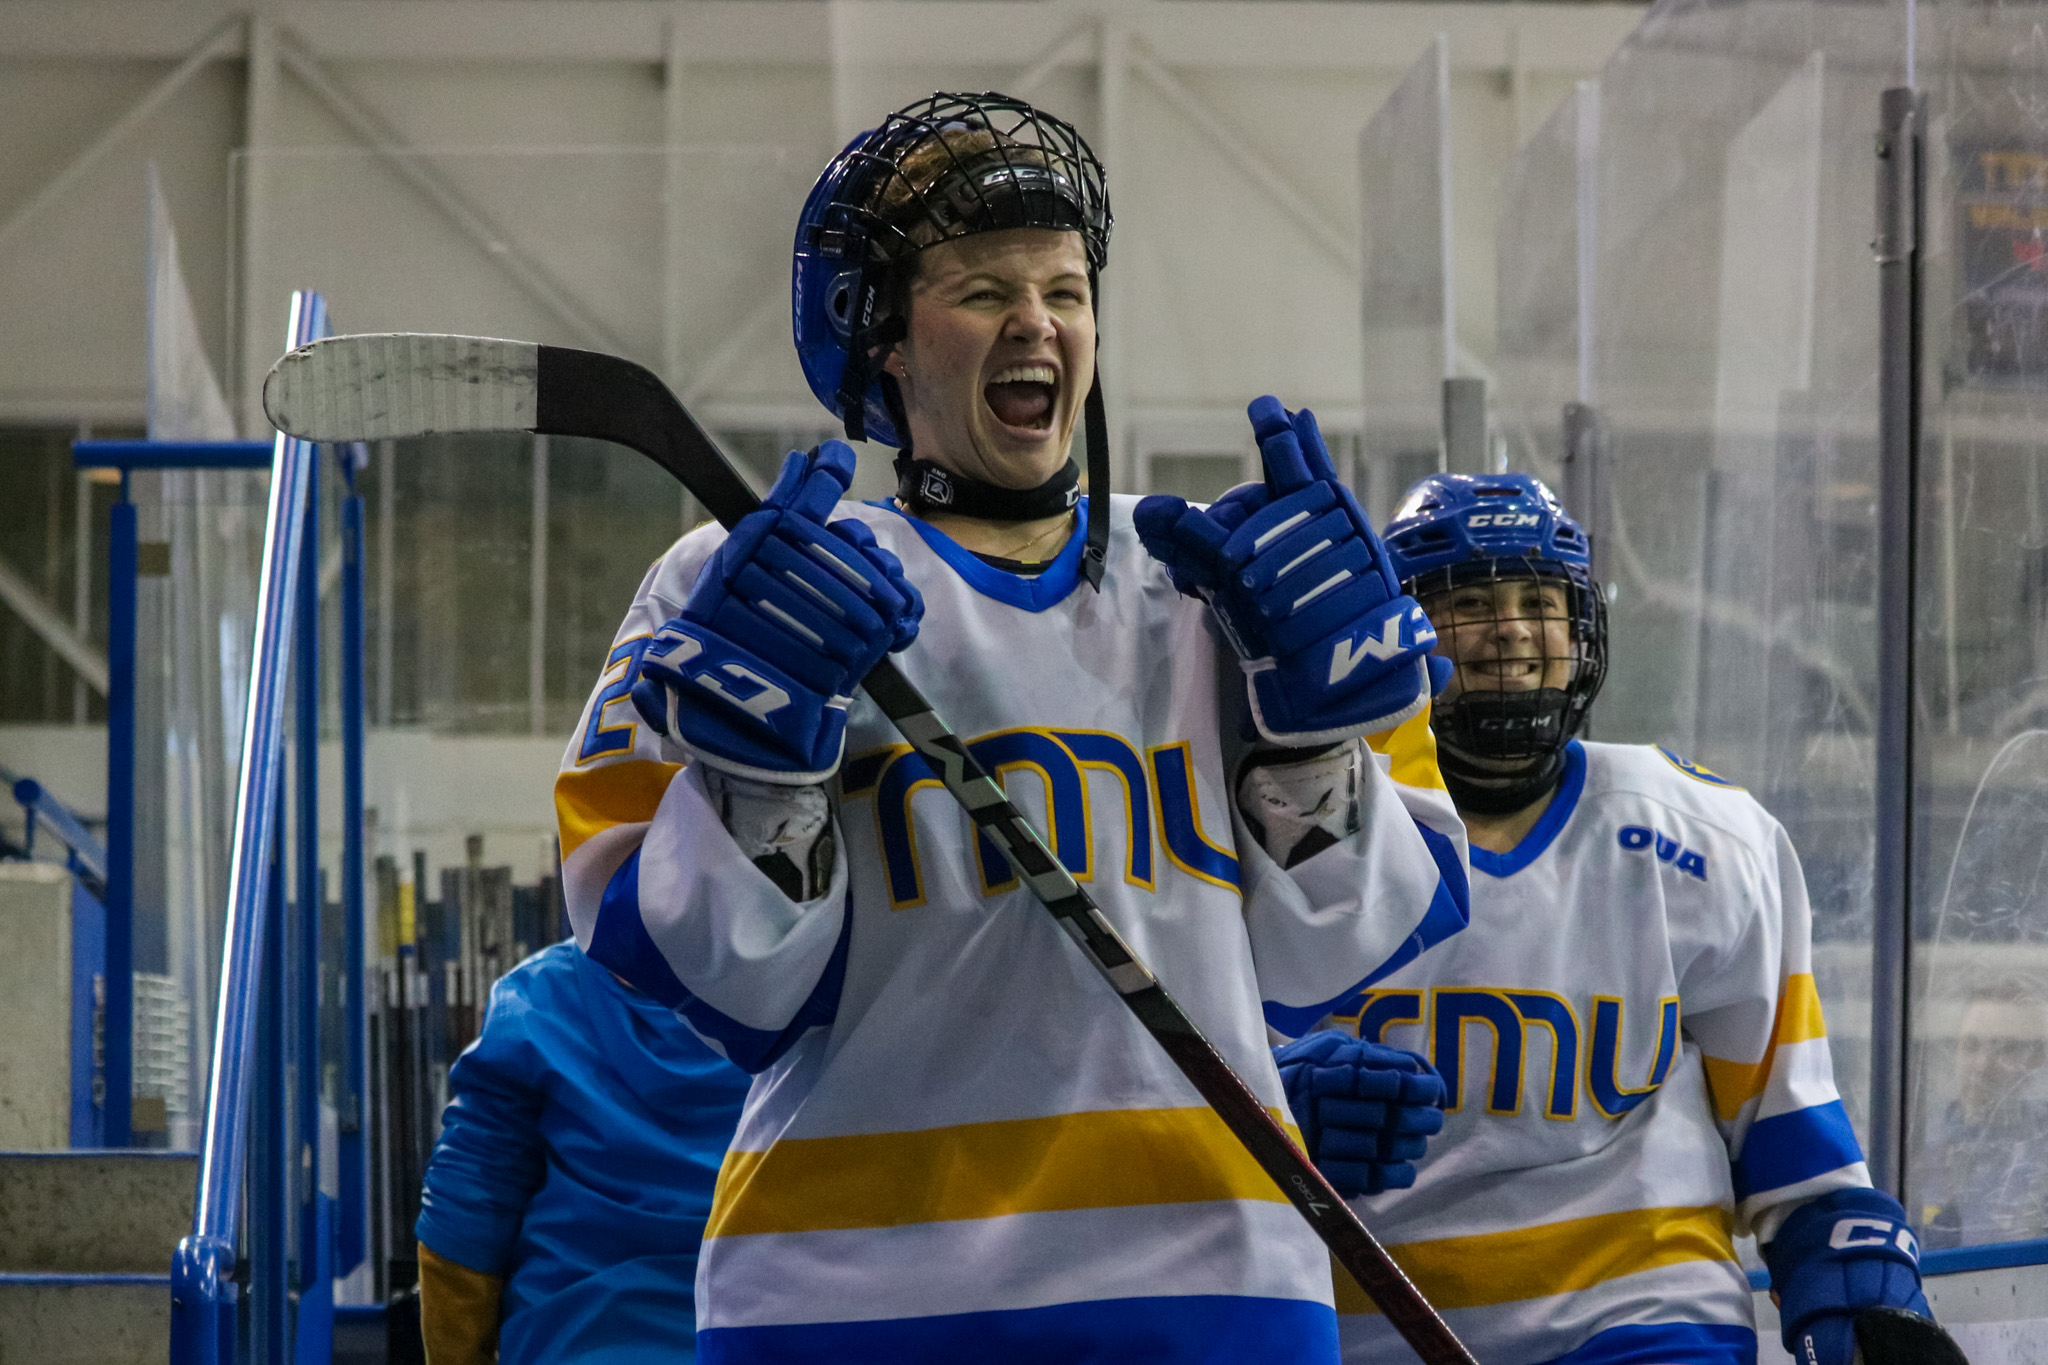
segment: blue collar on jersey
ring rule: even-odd
[[[1554,798],[1539,820],[1510,852],[1496,853],[1475,847],[1469,849],[1472,869],[1502,879],[1522,870],[1549,848],[1571,816],[1582,793],[1585,779],[1586,759],[1581,743],[1575,739],[1568,742],[1564,772]]]
[[[980,594],[1029,612],[1041,612],[1065,599],[1082,579],[1080,570],[1086,539],[1088,497],[1082,496],[1076,507],[1076,527],[1061,551],[1039,576],[1028,578],[988,565],[931,524],[908,515],[889,501],[876,501],[868,504],[902,516],[931,549]]]

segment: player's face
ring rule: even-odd
[[[922,251],[911,290],[908,334],[884,364],[900,384],[916,453],[944,468],[999,487],[1026,489],[1041,485],[1065,464],[1076,422],[1093,379],[1096,336],[1085,253],[1079,233],[1021,227],[943,241]]]
[[[1524,577],[1476,583],[1429,596],[1423,604],[1439,636],[1438,651],[1458,665],[1442,699],[1447,701],[1465,692],[1514,692],[1540,688],[1565,689],[1571,680],[1574,658],[1567,588],[1554,580]]]

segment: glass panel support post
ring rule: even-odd
[[[1921,438],[1921,243],[1925,234],[1924,97],[1909,86],[1884,90],[1877,142],[1877,233],[1874,245],[1880,284],[1878,591],[1878,709],[1875,742],[1876,831],[1874,871],[1870,1144],[1869,1163],[1873,1183],[1895,1195],[1902,1194],[1913,938],[1915,724],[1915,601],[1919,443]]]

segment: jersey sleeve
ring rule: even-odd
[[[620,628],[567,749],[555,788],[564,895],[578,942],[592,959],[677,1012],[711,1048],[751,1073],[767,1068],[810,1028],[830,1023],[836,1011],[850,921],[845,912],[847,880],[842,839],[829,886],[815,899],[793,903],[734,843],[680,748],[642,722],[629,696],[637,665],[653,632],[679,612],[697,573],[724,533],[712,526],[688,535],[649,570]]]
[[[1244,874],[1245,912],[1267,1025],[1288,1038],[1301,1036],[1329,1014],[1347,1012],[1363,990],[1466,926],[1469,920],[1469,858],[1465,833],[1439,771],[1428,707],[1394,729],[1371,737],[1358,831],[1286,870],[1260,846],[1232,805]]]
[[[546,1101],[544,1060],[525,1027],[526,1002],[519,994],[526,975],[515,972],[492,989],[479,1039],[455,1061],[448,1078],[450,1097],[423,1182],[416,1237],[444,1259],[483,1275],[506,1276],[525,1212],[544,1175],[544,1153],[539,1121]]]
[[[1731,1162],[1738,1232],[1752,1232],[1767,1242],[1791,1210],[1822,1192],[1870,1184],[1862,1153],[1837,1090],[1821,1006],[1811,966],[1811,914],[1798,858],[1784,830],[1772,821],[1770,840],[1755,874],[1750,906],[1727,954],[1702,957],[1702,980],[1681,980],[1687,1010],[1684,1027],[1699,1046],[1716,1119]]]

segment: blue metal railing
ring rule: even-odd
[[[319,455],[316,447],[279,435],[275,445],[233,837],[221,984],[192,1231],[178,1246],[172,1265],[172,1360],[178,1365],[226,1365],[238,1352],[238,1305],[247,1299],[249,1355],[265,1363],[327,1359],[331,1352],[331,1278],[352,1268],[363,1256],[367,1182],[345,1159],[340,1206],[317,1188],[321,1145],[320,958],[323,893],[318,854],[319,633],[318,580]],[[352,496],[343,506],[345,552],[343,595],[344,865],[342,911],[351,930],[344,965],[344,1112],[363,1106],[361,877],[362,821],[361,611],[361,502]],[[296,695],[296,921],[286,922],[284,875],[286,701],[289,689]],[[325,335],[325,304],[316,293],[293,298],[289,344],[294,347]],[[238,1279],[236,1234],[247,1179],[246,1279]],[[291,1071],[298,1073],[296,1103],[287,1107]],[[287,944],[294,933],[299,951],[287,959]]]
[[[73,870],[103,884],[107,876],[108,860],[105,848],[86,828],[81,820],[37,782],[0,766],[0,782],[7,785],[16,801],[23,807],[25,818],[25,847],[32,857],[37,824],[42,822],[67,847],[67,861]]]

